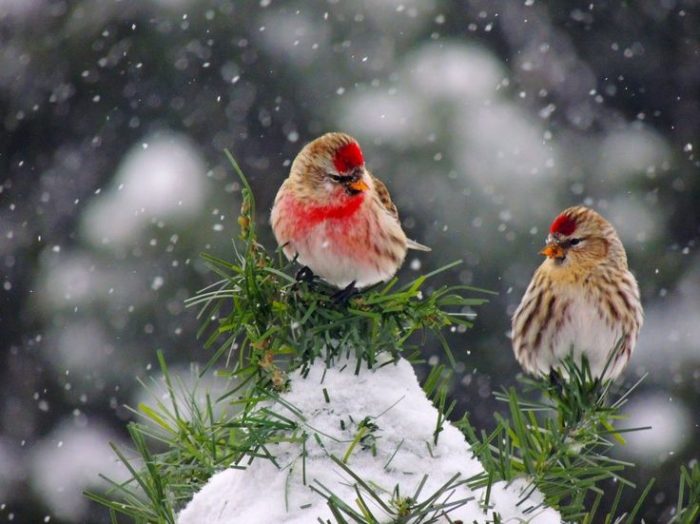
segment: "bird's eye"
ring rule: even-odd
[[[578,238],[574,238],[570,240],[570,245],[574,246],[579,244],[581,241],[582,240]]]
[[[345,175],[338,175],[331,173],[327,173],[326,175],[331,179],[334,181],[339,183],[348,182],[352,177]]]

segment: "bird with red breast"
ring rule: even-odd
[[[391,278],[403,264],[408,248],[430,252],[429,248],[407,238],[402,228],[397,210],[384,183],[370,173],[366,166],[363,153],[357,140],[344,133],[332,132],[323,135],[304,146],[293,161],[289,175],[277,193],[271,213],[270,221],[276,239],[288,259],[294,259],[306,269],[333,286],[350,290],[367,287]]]

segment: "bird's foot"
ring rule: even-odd
[[[355,286],[355,281],[352,281],[349,285],[333,294],[331,298],[333,304],[338,305],[346,306],[349,302],[350,298],[359,293],[358,289]]]
[[[306,291],[313,291],[316,285],[315,281],[316,277],[312,271],[308,266],[302,266],[297,272],[295,276],[295,282],[292,284],[291,289],[295,294],[300,294]]]
[[[550,368],[549,378],[550,384],[556,389],[557,393],[561,394],[564,384],[563,378],[559,372],[556,368]]]
[[[295,278],[298,283],[304,282],[310,285],[313,283],[315,276],[311,269],[307,266],[303,266],[296,274]]]

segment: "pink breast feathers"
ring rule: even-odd
[[[341,198],[339,203],[334,205],[326,205],[322,206],[306,205],[295,199],[290,199],[288,205],[287,212],[290,217],[294,217],[298,234],[304,234],[304,232],[322,222],[329,220],[333,220],[341,222],[349,221],[359,210],[364,200],[364,192],[357,195]]]

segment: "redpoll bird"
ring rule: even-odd
[[[512,319],[512,339],[515,356],[525,371],[532,374],[546,374],[557,367],[572,350],[575,360],[580,361],[583,354],[587,357],[593,377],[600,377],[605,369],[605,377],[615,379],[626,365],[634,349],[643,318],[637,282],[628,268],[625,250],[613,226],[595,211],[582,206],[565,209],[551,224],[546,246],[540,253],[547,257],[535,273]],[[610,357],[610,365],[604,369]],[[614,349],[619,351],[611,356]]]
[[[426,247],[407,239],[401,227],[396,206],[392,202],[386,186],[366,169],[361,149],[355,139],[343,133],[328,133],[307,144],[294,159],[289,176],[278,191],[271,214],[271,225],[277,241],[289,260],[294,259],[327,282],[339,288],[365,287],[392,277],[401,265],[409,248],[430,251]]]

